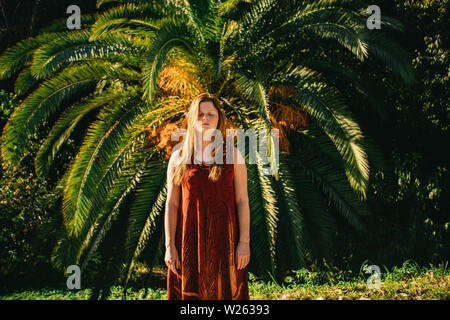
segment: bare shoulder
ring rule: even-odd
[[[178,165],[181,160],[181,149],[179,149],[175,151],[171,154],[171,156],[169,160],[168,166],[171,167],[176,167],[174,166]]]

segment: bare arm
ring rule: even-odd
[[[178,213],[180,198],[180,186],[173,183],[173,176],[176,165],[179,159],[179,149],[172,154],[172,155],[169,161],[167,173],[167,197],[165,211],[165,240],[166,254],[165,259],[166,263],[169,268],[179,267],[179,263],[178,254],[175,247],[175,237],[177,222]]]
[[[234,148],[234,180],[235,194],[236,208],[238,213],[239,225],[239,232],[240,236],[237,251],[238,270],[244,268],[248,263],[250,259],[250,251],[249,247],[250,239],[250,213],[247,186],[247,171],[244,159],[238,149]]]

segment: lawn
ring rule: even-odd
[[[353,277],[343,280],[344,276],[343,272],[325,275],[318,272],[312,272],[304,269],[293,272],[286,278],[286,282],[280,285],[273,282],[264,282],[250,274],[249,288],[251,300],[364,300],[446,300],[450,299],[450,272],[447,268],[447,264],[425,268],[420,268],[415,264],[406,263],[401,267],[395,267],[391,270],[381,270],[380,279],[380,284],[378,288],[369,288],[367,281],[368,276],[362,271]],[[0,299],[31,300],[86,300],[90,297],[92,290],[88,288],[73,291],[61,288],[41,288],[32,290],[17,291],[0,297]],[[167,300],[167,293],[164,286],[165,282],[165,270],[161,268],[153,271],[152,287],[144,288],[131,287],[127,289],[127,300]],[[113,286],[109,299],[114,300],[122,299],[123,286]]]

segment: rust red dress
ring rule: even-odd
[[[224,166],[218,181],[213,182],[208,179],[209,166],[204,164],[188,164],[181,182],[181,192],[175,239],[175,246],[179,255],[181,266],[176,273],[169,269],[167,276],[168,300],[249,300],[247,267],[241,270],[237,269],[235,253],[239,238],[238,218],[235,204],[234,183],[234,165],[225,163],[225,147],[224,149]]]

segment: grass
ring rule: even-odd
[[[314,272],[304,269],[291,272],[282,285],[274,282],[264,282],[250,274],[249,287],[251,300],[399,300],[450,300],[450,272],[447,268],[447,264],[425,268],[421,268],[414,263],[407,261],[400,267],[395,267],[391,270],[381,270],[379,288],[369,288],[367,281],[369,275],[364,272],[368,266],[364,263],[358,275],[351,276],[347,273],[341,271],[329,273]],[[71,290],[65,289],[43,288],[39,289],[14,292],[0,297],[0,299],[29,300],[86,300],[90,298],[92,289]],[[127,300],[167,300],[167,294],[165,287],[165,268],[154,270],[152,284],[147,288],[135,288],[131,287],[127,289]],[[113,300],[121,300],[123,288],[119,286],[114,286],[108,299]]]

